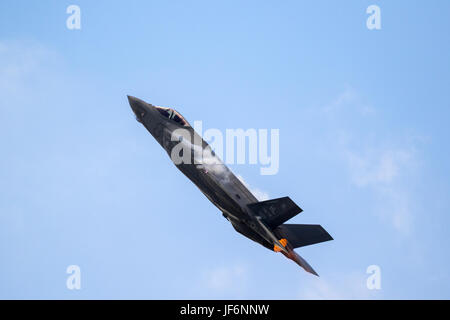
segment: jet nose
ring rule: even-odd
[[[137,108],[139,103],[139,99],[137,99],[137,98],[133,96],[127,95],[128,101],[130,105],[134,112],[136,108]]]
[[[143,101],[133,96],[127,95],[127,96],[130,106],[136,117],[136,120],[142,123],[143,123],[144,118],[148,112],[149,110],[147,104]]]
[[[155,119],[155,115],[158,114],[158,113],[153,105],[149,104],[142,100],[133,96],[127,95],[128,100],[131,108],[136,117],[136,120],[144,124],[150,125],[150,121],[154,121],[151,119]]]

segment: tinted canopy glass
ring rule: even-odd
[[[170,119],[184,126],[188,124],[187,122],[177,111],[170,108],[162,107],[156,107],[156,108],[160,113],[162,115],[165,117]]]

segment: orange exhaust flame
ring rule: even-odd
[[[283,238],[284,239],[280,239],[279,242],[284,246],[282,247],[286,247],[287,243],[287,240]],[[274,251],[276,252],[280,252],[282,250],[279,246],[275,245],[274,246]]]

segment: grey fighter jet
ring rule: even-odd
[[[215,206],[221,211],[223,215],[232,225],[237,232],[271,250],[280,252],[288,258],[294,261],[308,272],[317,275],[313,268],[293,250],[296,248],[331,240],[333,239],[321,225],[288,224],[284,223],[303,211],[288,197],[284,197],[260,202],[247,188],[222,162],[214,153],[210,146],[199,136],[181,114],[174,109],[152,105],[132,96],[128,96],[129,103],[137,119],[153,136],[166,151],[178,169],[190,179]]]

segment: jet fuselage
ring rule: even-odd
[[[182,122],[177,122],[161,114],[156,107],[141,100],[130,96],[129,101],[138,121],[145,127],[164,149],[173,162],[172,152],[176,145],[185,144],[183,151],[190,150],[190,160],[175,164],[177,168],[195,184],[202,192],[222,213],[238,232],[267,248],[272,250],[277,241],[276,236],[263,228],[252,212],[247,209],[247,205],[259,201],[248,189],[214,153],[209,146],[186,121]]]
[[[311,266],[293,250],[295,248],[331,240],[331,236],[319,225],[283,224],[303,210],[288,197],[263,201],[259,201],[248,189],[213,152],[207,142],[202,139],[182,116],[173,109],[162,107],[154,106],[134,97],[128,96],[129,102],[137,120],[147,129],[164,149],[180,171],[192,181],[213,204],[221,211],[223,215],[232,225],[236,231],[267,248],[281,253],[298,264],[308,272],[317,275]]]

